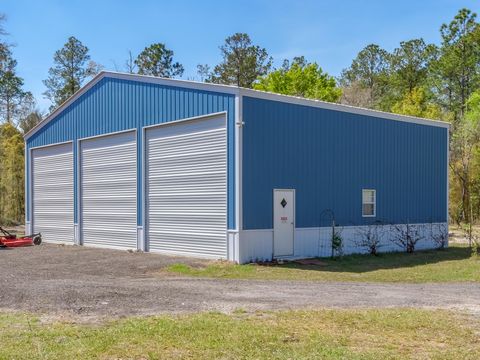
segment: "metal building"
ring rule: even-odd
[[[45,241],[226,259],[240,262],[277,257],[301,257],[329,255],[331,246],[329,238],[332,217],[342,230],[346,252],[361,252],[355,241],[356,231],[377,221],[392,224],[448,224],[448,124],[440,122],[228,86],[109,72],[101,72],[71,98],[26,135],[26,231],[43,232]],[[425,231],[423,247],[434,246]],[[390,232],[385,231],[383,235],[387,241]]]

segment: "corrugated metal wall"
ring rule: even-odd
[[[248,97],[243,97],[243,196],[243,229],[272,229],[272,197],[274,188],[296,188],[296,228],[328,226],[331,220],[324,210],[329,209],[333,210],[339,225],[360,225],[376,220],[406,223],[445,222],[447,212],[447,129],[443,128],[382,119],[366,116]],[[362,218],[362,188],[377,189],[377,218]]]
[[[138,225],[142,225],[142,186],[141,175],[142,151],[141,147],[142,127],[159,123],[224,111],[227,111],[228,149],[228,225],[229,229],[235,228],[234,177],[234,133],[235,99],[233,95],[146,83],[105,77],[96,84],[78,99],[73,104],[31,137],[27,142],[27,149],[34,147],[72,140],[76,143],[76,139],[131,129],[137,129],[138,177]],[[77,178],[77,146],[74,146],[75,170],[75,189],[78,189]],[[27,200],[27,221],[29,221],[30,205]],[[78,222],[77,206],[75,206],[75,222]],[[27,182],[30,175],[27,170]],[[75,190],[75,202],[78,194]]]

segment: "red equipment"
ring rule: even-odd
[[[11,233],[1,227],[0,228],[0,247],[18,247],[27,246],[40,245],[42,241],[41,233],[29,235],[21,237],[17,237],[17,235]]]

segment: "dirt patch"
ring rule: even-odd
[[[457,244],[468,245],[469,243],[465,230],[460,227],[456,225],[450,225],[449,228],[449,243],[452,244]],[[474,225],[473,228],[473,233],[477,235],[477,237],[480,233],[480,226],[478,225]]]
[[[192,278],[173,276],[158,276],[169,265],[181,262],[191,266],[203,266],[206,262],[196,259],[166,256],[154,254],[70,246],[62,246],[45,244],[37,247],[20,248],[0,251],[0,307],[5,311],[30,311],[43,314],[45,320],[56,319],[89,321],[113,317],[206,311],[233,312],[239,308],[246,311],[328,307],[335,308],[400,307],[458,308],[467,311],[477,311],[480,307],[480,285],[476,283],[452,284],[389,284],[289,281],[227,280]]]
[[[311,258],[313,259],[306,259],[296,260],[295,263],[297,263],[301,265],[318,266],[326,266],[327,264],[323,261],[319,260],[321,259]]]

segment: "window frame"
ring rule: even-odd
[[[377,201],[376,193],[376,189],[362,189],[362,217],[376,217],[376,199]],[[367,192],[365,191],[372,192],[373,192],[373,202],[364,202],[364,192]],[[373,205],[373,214],[365,214],[364,211],[364,205]]]

